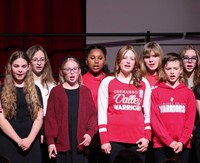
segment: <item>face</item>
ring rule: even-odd
[[[94,49],[92,50],[91,50],[86,59],[86,62],[88,66],[89,71],[93,74],[98,75],[98,74],[100,75],[102,71],[105,64],[106,58],[105,56],[100,49]]]
[[[14,79],[16,83],[20,84],[23,83],[24,80],[29,69],[29,65],[26,60],[22,58],[19,58],[17,59],[12,63],[11,68],[12,74]]]
[[[78,79],[81,72],[81,71],[78,64],[74,61],[72,60],[70,60],[66,62],[63,67],[63,75],[65,79],[65,81],[71,85],[72,86],[76,84],[78,84]]]
[[[129,50],[124,54],[124,55],[122,59],[119,64],[120,69],[121,73],[122,73],[126,76],[127,76],[131,75],[133,68],[134,70],[135,64],[135,55],[133,51]]]
[[[40,51],[38,51],[34,54],[32,59],[31,62],[32,68],[34,73],[37,75],[41,74],[41,73],[43,70],[45,66],[45,56],[43,52],[39,50]]]
[[[154,51],[151,51],[149,55],[150,56],[145,56],[144,58],[144,62],[149,72],[152,74],[156,73],[158,66],[159,66],[160,58],[158,55],[156,55]]]
[[[167,62],[167,63],[164,67],[164,72],[167,79],[167,83],[170,85],[176,86],[176,84],[177,86],[179,82],[179,78],[183,71],[180,65],[180,62],[176,60],[175,61],[171,61]]]
[[[194,70],[197,62],[197,58],[196,54],[194,50],[190,49],[191,50],[187,50],[184,56],[183,61],[183,65],[186,71],[190,73],[192,73]]]

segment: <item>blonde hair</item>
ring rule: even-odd
[[[115,64],[114,69],[114,76],[116,76],[117,77],[121,70],[120,69],[119,65],[124,56],[127,52],[128,51],[130,50],[131,51],[135,54],[135,66],[133,70],[132,71],[132,76],[129,83],[133,82],[134,86],[139,87],[137,86],[141,86],[140,82],[141,82],[142,77],[139,67],[139,61],[137,55],[137,53],[133,46],[127,45],[125,46],[120,49],[119,50],[116,56]]]
[[[22,59],[26,60],[28,65],[30,64],[29,58],[28,58],[27,54],[22,51],[15,51],[10,57],[7,63],[5,74],[4,84],[3,87],[1,96],[1,100],[2,108],[4,109],[4,113],[5,117],[9,119],[16,118],[16,114],[17,102],[16,92],[15,79],[13,78],[12,71],[12,65],[15,60],[19,58],[24,58]],[[29,69],[24,79],[24,85],[23,90],[25,94],[25,98],[28,106],[29,111],[33,120],[37,117],[39,111],[42,106],[39,100],[39,99],[36,88],[34,83],[33,76],[31,69]]]
[[[148,70],[144,62],[144,58],[148,56],[150,56],[150,52],[152,51],[156,54],[155,55],[160,57],[160,60],[158,65],[157,72],[156,70],[158,78],[160,78],[162,74],[162,64],[161,64],[164,54],[164,53],[160,45],[156,42],[150,42],[146,44],[145,44],[143,48],[142,49],[140,56],[140,66],[141,72],[144,77],[148,74]]]

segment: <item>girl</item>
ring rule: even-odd
[[[41,104],[41,94],[38,87],[35,86],[33,79],[32,72],[30,68],[30,61],[28,57],[24,52],[20,51],[15,51],[10,57],[7,64],[6,69],[4,83],[0,88],[1,96],[1,101],[0,124],[1,128],[0,135],[0,154],[8,158],[11,163],[17,163],[15,162],[24,163],[36,163],[34,162],[41,163],[40,148],[40,143],[38,133],[42,125],[43,119],[43,112]]]
[[[56,84],[56,83],[53,77],[52,72],[51,66],[48,57],[47,53],[43,47],[39,45],[34,45],[27,50],[27,53],[31,61],[32,70],[33,70],[34,81],[36,85],[40,88],[42,94],[44,113],[44,115],[46,115],[47,101],[51,90]]]
[[[195,98],[193,92],[182,82],[183,80],[182,74],[183,70],[182,60],[179,54],[173,53],[168,53],[164,58],[162,62],[162,66],[165,77],[165,82],[161,82],[158,86],[158,88],[152,91],[151,104],[151,122],[154,135],[153,139],[155,159],[155,163],[159,163],[164,160],[169,158],[178,157],[182,163],[188,163],[190,143],[190,136],[191,136],[194,123],[195,115]]]
[[[183,60],[183,65],[184,77],[186,80],[186,84],[187,82],[188,87],[192,89],[193,88],[199,83],[200,83],[200,70],[199,72],[200,64],[200,60],[199,51],[194,47],[190,45],[183,47],[180,52],[181,57]]]
[[[97,131],[97,119],[96,114],[95,107],[90,90],[86,86],[82,85],[80,79],[81,71],[79,63],[77,59],[73,57],[67,57],[62,63],[60,69],[61,80],[59,85],[53,88],[50,94],[47,107],[47,112],[45,120],[45,134],[47,138],[48,148],[49,154],[49,158],[56,157],[57,163],[76,163],[88,163],[88,158],[87,154],[90,143],[93,136]],[[63,79],[65,81],[62,83]]]
[[[103,80],[100,85],[98,95],[98,120],[99,130],[101,142],[101,148],[106,154],[110,154],[110,162],[113,162],[115,158],[119,151],[123,149],[130,149],[137,152],[144,162],[145,157],[145,153],[147,149],[149,141],[151,138],[150,115],[150,96],[151,90],[150,86],[148,82],[145,78],[142,78],[140,71],[138,67],[138,61],[137,54],[135,50],[132,46],[124,46],[118,51],[115,62],[114,76],[109,76],[104,79]]]
[[[140,57],[140,62],[141,70],[143,77],[145,77],[149,82],[152,90],[157,87],[158,83],[159,83],[158,80],[161,76],[162,72],[162,67],[161,62],[164,55],[163,51],[160,45],[156,42],[150,42],[146,44],[143,46]],[[145,163],[152,163],[154,162],[153,153],[153,146],[152,139],[149,143]]]
[[[158,84],[158,79],[160,78],[162,70],[161,62],[164,55],[163,51],[160,45],[156,42],[150,42],[146,44],[145,44],[142,50],[140,57],[140,63],[142,74],[149,82],[152,89],[156,88]]]
[[[105,65],[107,52],[105,47],[104,47],[100,45],[91,45],[87,47],[85,51],[85,60],[87,72],[82,76],[82,80],[83,84],[87,86],[90,90],[92,94],[93,100],[95,104],[96,110],[97,112],[97,99],[99,86],[101,82],[106,76],[107,70]],[[95,163],[102,162],[106,163],[108,159],[106,160],[107,157],[102,153],[101,148],[100,142],[99,133],[97,132],[94,137],[91,143],[90,148],[90,153],[89,157],[90,163]]]

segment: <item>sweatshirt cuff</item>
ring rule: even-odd
[[[151,141],[152,135],[152,131],[150,130],[145,130],[145,136],[144,137],[150,141]]]
[[[48,145],[53,144],[55,144],[54,139],[52,138],[47,138],[47,143]]]
[[[100,135],[101,144],[104,144],[109,143],[109,138],[108,140],[107,132],[101,132]]]

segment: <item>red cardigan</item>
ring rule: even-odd
[[[57,85],[59,86],[54,87],[51,92],[49,98],[47,108],[47,112],[46,114],[44,127],[45,129],[45,135],[47,139],[47,143],[48,145],[53,144],[55,144],[58,152],[65,152],[69,150],[70,150],[70,146],[68,130],[68,99],[65,90],[62,85]],[[95,111],[95,107],[90,90],[85,86],[81,85],[83,86],[80,86],[79,99],[78,123],[77,134],[77,138],[78,144],[82,142],[84,134],[89,134],[92,138],[94,134],[98,131],[97,120],[97,112]],[[88,152],[88,147],[78,146],[78,151]]]

